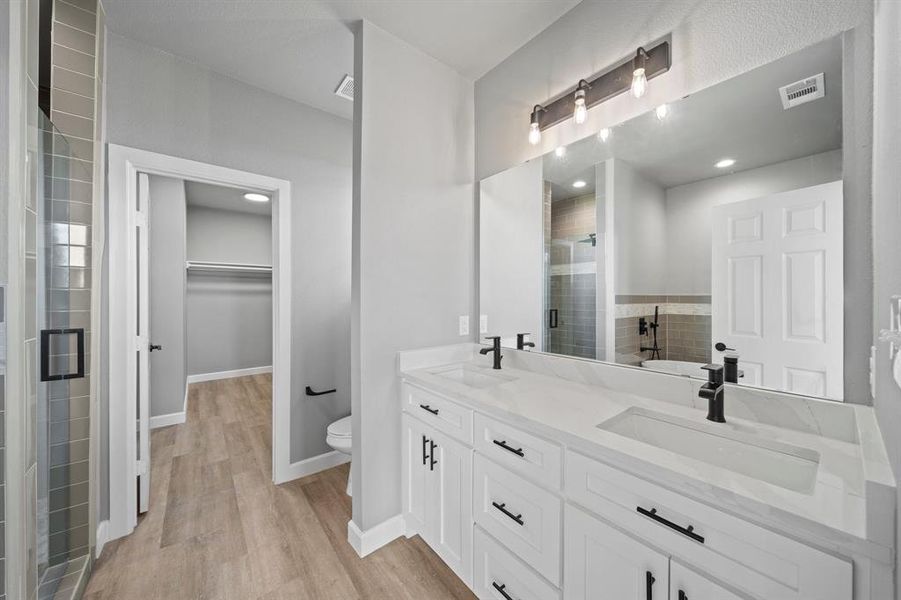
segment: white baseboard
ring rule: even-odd
[[[95,541],[95,559],[99,558],[104,546],[109,540],[109,520],[103,520],[97,525]]]
[[[348,522],[348,541],[361,558],[386,545],[398,537],[405,535],[405,522],[402,515],[396,515],[365,531],[360,530],[353,520]]]
[[[307,459],[292,463],[285,472],[277,475],[275,483],[279,484],[292,480],[311,475],[330,468],[349,462],[351,458],[349,455],[336,451],[331,451]]]
[[[255,367],[226,371],[189,375],[187,375],[187,384],[246,376],[259,374],[272,373],[272,366],[265,366]]]
[[[150,430],[184,423],[186,420],[186,412],[184,411],[179,412],[150,417]]]

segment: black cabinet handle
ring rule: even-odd
[[[434,415],[438,415],[439,414],[439,410],[437,409],[433,409],[429,406],[431,405],[426,405],[420,404],[419,407]]]
[[[425,435],[422,435],[422,464],[426,466],[428,457],[427,452],[427,446],[428,440]]]
[[[700,543],[704,544],[704,537],[701,536],[693,531],[693,526],[682,527],[664,518],[657,514],[657,509],[653,508],[649,510],[639,506],[636,508],[637,512],[650,518],[686,536],[691,538]]]
[[[514,598],[508,594],[505,590],[507,584],[502,584],[500,585],[496,582],[492,582],[492,586],[507,600],[514,600]]]
[[[438,462],[434,457],[434,451],[437,446],[434,442],[430,440],[429,442],[430,446],[429,454],[430,462],[430,471],[433,471],[435,466]]]
[[[688,597],[683,590],[680,589],[678,592],[678,600],[689,600]]]
[[[652,587],[656,580],[655,579],[651,571],[646,571],[646,596],[647,600],[653,600],[653,594]]]
[[[519,525],[524,525],[524,521],[521,514],[514,514],[505,508],[507,504],[503,503],[492,502],[493,506]]]
[[[493,440],[493,443],[510,452],[520,457],[524,457],[524,452],[522,448],[517,449],[512,447],[507,444],[505,440],[500,441],[498,440]]]
[[[68,328],[66,329],[49,329],[41,330],[40,367],[42,382],[51,381],[67,380],[85,377],[85,363],[84,328]],[[50,340],[52,335],[70,335],[72,334],[76,335],[76,372],[70,373],[50,375]]]

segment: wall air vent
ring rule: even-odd
[[[349,75],[345,75],[345,76],[337,88],[334,93],[338,96],[348,100],[353,101],[354,97],[354,81],[353,77]]]
[[[821,98],[825,97],[824,77],[824,73],[818,74],[779,88],[780,97],[785,110]]]

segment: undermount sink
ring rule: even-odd
[[[480,369],[460,365],[454,367],[430,372],[433,374],[446,379],[457,382],[472,388],[481,389],[492,387],[512,380],[515,378],[493,373],[489,374]]]
[[[643,409],[634,407],[596,427],[696,460],[801,493],[812,493],[820,458],[819,452],[759,437],[751,433],[736,432],[723,425],[695,422]]]

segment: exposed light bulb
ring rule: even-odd
[[[668,104],[662,104],[657,107],[655,111],[657,119],[662,121],[667,117],[668,113]]]
[[[606,143],[610,136],[611,132],[609,128],[604,128],[599,131],[598,137],[600,141]]]
[[[541,140],[541,134],[538,122],[531,122],[528,138],[530,145],[537,145]]]
[[[647,90],[648,84],[644,66],[634,69],[631,87],[631,94],[637,99],[643,97]]]
[[[583,124],[587,118],[586,93],[585,89],[582,87],[582,82],[580,82],[580,88],[576,90],[574,102],[574,120],[576,124]]]
[[[558,146],[555,150],[555,155],[557,158],[561,158],[565,157],[566,153],[566,147],[564,146]]]

